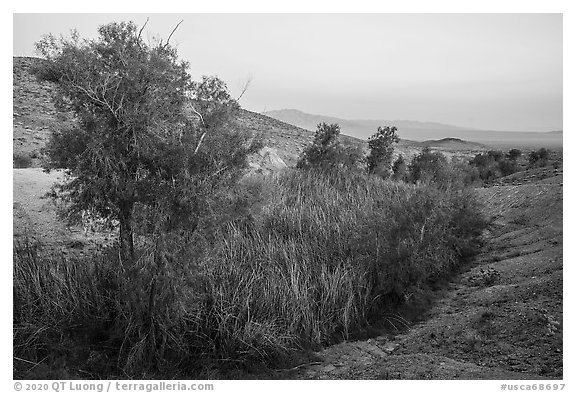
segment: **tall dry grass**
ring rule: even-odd
[[[478,206],[469,191],[462,189],[441,190],[432,186],[417,186],[386,181],[376,177],[346,171],[320,172],[291,170],[260,179],[247,179],[244,186],[250,190],[247,213],[235,216],[228,214],[224,223],[208,230],[210,241],[206,241],[202,229],[193,234],[166,234],[143,247],[136,266],[122,267],[113,253],[82,260],[68,260],[52,257],[40,258],[30,245],[16,245],[14,259],[14,351],[16,357],[38,364],[58,352],[61,359],[84,359],[66,363],[63,368],[71,371],[76,363],[95,376],[147,376],[155,373],[185,376],[201,367],[197,359],[244,364],[255,361],[276,365],[301,348],[316,348],[347,336],[399,304],[416,288],[434,281],[459,265],[462,256],[473,251],[485,224]],[[78,347],[93,348],[101,357],[83,356],[66,346],[74,342]],[[15,374],[33,376],[25,366],[16,369]]]

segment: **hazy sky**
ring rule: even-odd
[[[241,102],[242,106],[253,111],[292,108],[311,113],[347,118],[433,121],[481,129],[537,131],[562,129],[562,14],[149,14],[14,14],[14,56],[35,56],[34,43],[45,33],[66,34],[75,27],[83,38],[94,38],[99,25],[113,21],[130,20],[141,26],[149,16],[146,37],[167,37],[180,20],[184,21],[170,41],[177,45],[180,56],[191,63],[190,73],[196,78],[202,75],[217,75],[226,82],[233,94],[238,94],[244,81],[252,77],[252,82]]]

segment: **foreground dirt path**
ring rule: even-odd
[[[530,184],[492,187],[478,190],[487,213],[494,217],[494,224],[487,235],[487,243],[483,251],[467,269],[455,278],[446,292],[425,316],[424,321],[412,327],[406,332],[391,338],[382,336],[364,341],[346,342],[328,348],[317,354],[319,361],[284,372],[279,378],[310,379],[563,379],[562,350],[562,182],[555,178],[549,182],[543,180]]]

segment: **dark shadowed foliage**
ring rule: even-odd
[[[408,165],[404,157],[400,154],[394,162],[392,166],[392,173],[393,171],[392,179],[398,181],[408,181],[409,177],[408,169]]]
[[[550,152],[549,150],[544,148],[540,148],[539,150],[530,152],[529,155],[529,163],[531,167],[537,167],[546,166],[550,157]]]

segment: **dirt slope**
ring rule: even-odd
[[[550,184],[530,183],[514,186],[498,186],[477,190],[487,212],[494,217],[494,223],[486,237],[487,243],[482,253],[457,276],[420,323],[397,336],[382,336],[365,341],[347,342],[330,347],[317,354],[319,361],[280,374],[285,378],[308,379],[563,379],[562,248],[562,187],[556,176]]]

